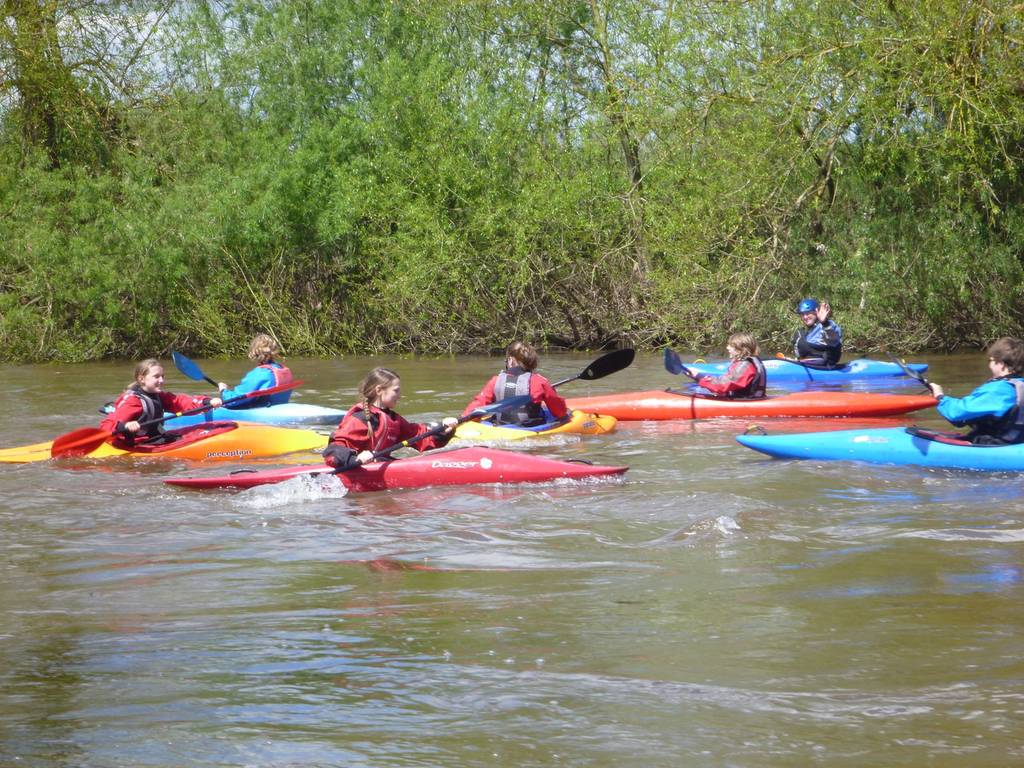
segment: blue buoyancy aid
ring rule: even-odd
[[[825,366],[834,366],[838,364],[842,353],[842,328],[830,319],[824,323],[819,322],[809,327],[805,327],[795,332],[793,340],[794,356],[799,359],[820,359]]]

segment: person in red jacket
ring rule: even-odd
[[[204,406],[219,407],[223,401],[218,397],[206,397],[164,392],[164,368],[158,360],[150,358],[139,363],[135,368],[134,380],[115,402],[113,411],[100,423],[100,428],[111,432],[117,440],[132,444],[137,440],[144,440],[151,443],[169,440],[163,428],[163,422],[152,424],[145,423],[163,417],[165,412],[180,412]]]
[[[695,374],[694,379],[699,386],[722,398],[758,399],[765,397],[766,383],[766,375],[763,363],[758,356],[759,351],[757,342],[750,333],[738,333],[730,336],[726,347],[731,363],[725,374],[716,377],[705,373]]]
[[[410,422],[394,411],[401,394],[399,375],[392,370],[377,366],[364,378],[359,387],[362,400],[348,411],[331,437],[323,455],[327,465],[340,469],[345,469],[372,461],[374,451],[400,443],[428,432],[434,426]],[[448,428],[440,434],[422,439],[414,447],[421,451],[442,447],[449,441],[457,423],[456,418],[448,417],[441,422]]]
[[[467,415],[477,408],[508,398],[529,394],[533,400],[525,406],[514,411],[503,411],[495,416],[494,423],[522,426],[535,426],[546,422],[541,406],[545,405],[555,421],[567,417],[568,409],[565,401],[546,378],[536,372],[538,357],[533,347],[524,342],[515,341],[506,348],[506,364],[504,370],[490,379],[464,410],[463,415]]]

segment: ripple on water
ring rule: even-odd
[[[284,507],[304,502],[317,501],[325,499],[341,499],[348,495],[348,488],[333,474],[324,474],[311,476],[297,476],[280,483],[252,488],[242,491],[232,498],[231,505],[237,508],[257,510]]]
[[[1019,543],[1024,542],[1024,529],[980,529],[958,528],[955,529],[906,531],[893,534],[896,538],[918,538],[954,542],[970,542],[974,541],[988,543]]]

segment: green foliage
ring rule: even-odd
[[[68,36],[26,6],[0,39],[0,60],[10,73],[0,125],[0,354],[18,360],[141,357],[168,351],[237,354],[253,331],[272,330],[290,354],[324,355],[340,351],[473,351],[499,348],[514,336],[558,346],[591,347],[620,342],[718,348],[731,331],[752,330],[768,349],[782,348],[793,327],[792,304],[805,294],[830,300],[854,351],[978,345],[1000,334],[1024,334],[1022,288],[1024,112],[1020,13],[1012,2],[924,2],[658,3],[641,0],[477,0],[457,4],[356,0],[195,2],[140,17],[135,4],[55,4],[57,18],[104,8],[107,25],[78,26],[96,36]],[[18,35],[36,27],[58,37],[59,46],[17,45]]]

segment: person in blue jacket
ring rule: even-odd
[[[827,302],[820,303],[814,298],[805,298],[799,302],[795,311],[801,317],[804,327],[796,331],[793,338],[794,357],[811,366],[826,368],[835,367],[839,362],[842,352],[842,328],[831,319],[831,308]]]
[[[993,377],[962,398],[946,396],[941,385],[932,382],[928,384],[938,401],[937,411],[956,427],[970,426],[971,430],[965,437],[974,443],[992,445],[1024,443],[1024,340],[1003,336],[987,348],[988,366]]]
[[[230,388],[223,382],[219,383],[221,398],[225,400],[256,391],[284,384],[291,384],[293,377],[290,369],[274,359],[279,353],[277,342],[269,335],[261,333],[254,336],[249,345],[248,358],[256,363],[256,367],[249,371],[235,388]],[[248,408],[287,403],[291,395],[291,389],[264,397],[248,398],[231,407],[238,408]]]

